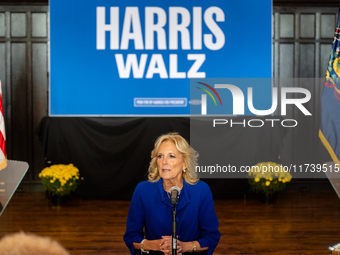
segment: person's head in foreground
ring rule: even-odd
[[[177,217],[177,255],[187,254],[195,252],[212,255],[220,239],[220,233],[218,229],[218,220],[214,208],[213,199],[209,186],[198,179],[195,170],[197,163],[198,154],[193,150],[185,139],[177,133],[169,133],[158,137],[154,145],[154,148],[151,153],[151,160],[148,172],[148,181],[143,181],[138,184],[133,195],[127,220],[127,226],[124,240],[131,253],[136,255],[143,253],[172,255],[172,211],[173,205],[170,201],[170,190],[174,187],[179,190],[178,201],[176,205]],[[171,200],[174,204],[176,200]]]
[[[47,237],[43,237],[39,236],[29,233],[19,232],[21,233],[17,233],[4,236],[0,241],[0,254],[7,255],[70,255],[65,248],[64,248],[56,241],[52,239]]]

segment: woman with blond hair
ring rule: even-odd
[[[177,208],[177,232],[178,236],[177,245],[177,254],[186,254],[196,252],[200,254],[212,254],[218,243],[220,238],[220,233],[218,230],[218,220],[214,208],[213,199],[209,186],[198,179],[194,169],[197,164],[198,154],[191,148],[186,140],[177,133],[170,133],[161,136],[156,140],[153,151],[151,153],[151,160],[148,172],[148,181],[144,181],[138,184],[134,192],[130,206],[127,224],[126,232],[124,236],[124,241],[132,254],[148,253],[149,254],[172,254],[172,239],[171,235],[172,211],[172,205],[170,202],[170,189],[176,185],[180,190],[180,192]]]

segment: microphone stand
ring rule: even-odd
[[[176,207],[177,206],[173,205],[172,210],[172,255],[177,255],[177,227],[176,216],[177,212]]]

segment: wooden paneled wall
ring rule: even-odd
[[[331,49],[331,45],[333,40],[337,16],[338,8],[315,8],[309,7],[300,8],[286,7],[274,7],[273,22],[273,52],[274,60],[273,64],[274,78],[313,78],[324,77]]]
[[[44,166],[44,157],[42,148],[35,133],[35,131],[42,117],[48,115],[48,97],[49,33],[48,29],[49,25],[48,6],[0,6],[0,78],[2,82],[3,100],[7,143],[6,141],[8,159],[19,160],[29,162],[30,169],[24,180],[30,183],[39,183],[38,174]]]
[[[276,84],[276,86],[293,87],[303,87],[307,89],[311,92],[312,96],[311,100],[306,104],[307,109],[312,113],[312,117],[304,117],[296,107],[287,111],[287,118],[298,120],[298,128],[291,129],[284,142],[285,146],[281,159],[283,164],[301,164],[310,163],[321,164],[331,160],[320,140],[318,134],[320,123],[320,103],[325,75],[330,55],[338,13],[338,8],[328,7],[274,7],[273,18],[273,76],[285,84]],[[305,78],[304,82],[296,82],[293,78]],[[292,78],[291,80],[283,78]]]
[[[8,159],[28,161],[30,168],[25,178],[25,184],[31,184],[40,183],[38,174],[44,166],[44,157],[42,149],[35,132],[41,117],[48,115],[48,101],[49,39],[49,19],[48,6],[40,6],[36,5],[28,6],[8,6],[0,5],[0,78],[2,82],[5,122],[6,124]],[[273,78],[316,78],[324,76],[331,48],[338,8],[334,7],[282,7],[276,6],[273,10]],[[316,155],[323,151],[316,135],[319,118],[314,118],[311,128],[304,131],[306,136],[314,136],[312,152]],[[311,103],[314,107],[313,111],[319,112],[319,96],[322,90],[322,84],[317,84],[314,90],[314,97]],[[294,161],[295,151],[286,151],[290,160]],[[292,143],[296,137],[302,134],[292,134],[287,143]],[[321,156],[320,161],[324,160],[325,156]],[[293,118],[295,113],[291,113]]]

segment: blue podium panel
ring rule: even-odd
[[[144,1],[126,0],[122,1],[90,0],[80,3],[74,0],[50,0],[50,48],[51,52],[50,79],[50,116],[88,115],[101,116],[151,115],[189,115],[190,78],[270,78],[272,71],[272,2],[268,0],[259,1],[251,0],[238,1],[212,0],[180,1],[150,0]]]

